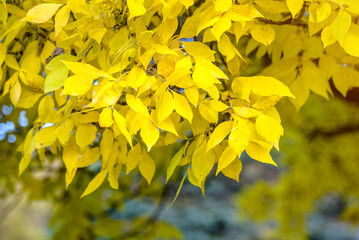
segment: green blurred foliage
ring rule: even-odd
[[[282,111],[284,117],[285,133],[280,145],[280,151],[277,161],[280,168],[279,178],[273,181],[258,181],[253,186],[248,186],[237,196],[236,201],[240,211],[240,218],[262,223],[270,224],[270,231],[267,239],[348,239],[338,235],[334,235],[330,238],[321,236],[315,236],[312,230],[315,226],[317,216],[321,216],[328,223],[332,221],[347,223],[352,227],[352,233],[347,235],[353,237],[359,222],[359,150],[358,146],[359,138],[359,110],[357,106],[340,99],[331,99],[329,102],[317,96],[312,96],[305,106],[301,109],[299,114],[288,112],[288,108],[282,104],[286,111]]]

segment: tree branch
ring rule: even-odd
[[[284,21],[274,21],[269,19],[261,18],[256,18],[258,21],[266,24],[277,25],[292,25],[301,27],[306,28],[308,28],[308,26],[307,24],[294,19],[290,18]]]
[[[334,137],[339,135],[351,133],[357,131],[359,131],[359,124],[357,125],[347,126],[343,126],[339,128],[332,131],[328,131],[320,129],[316,129],[308,134],[308,138],[311,139],[313,139],[317,137]]]

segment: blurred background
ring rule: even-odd
[[[179,196],[171,207],[170,204],[174,198],[185,169],[177,169],[171,182],[164,184],[166,165],[177,148],[176,144],[155,148],[151,153],[159,164],[153,184],[149,187],[135,171],[127,176],[120,175],[120,190],[114,191],[106,183],[94,193],[80,200],[81,194],[99,166],[95,164],[77,174],[69,189],[65,191],[64,170],[60,157],[46,152],[45,162],[40,161],[35,153],[28,170],[19,178],[18,173],[18,165],[21,155],[16,149],[23,140],[36,114],[36,110],[24,111],[16,109],[4,97],[0,103],[0,239],[8,240],[77,239],[187,239],[191,240],[222,239],[299,239],[322,240],[359,240],[359,111],[355,96],[359,96],[358,92],[353,92],[347,99],[335,98],[329,101],[317,96],[311,96],[299,113],[286,101],[280,102],[278,108],[281,114],[285,132],[280,143],[280,152],[273,151],[273,156],[279,167],[256,162],[244,154],[241,158],[243,163],[243,169],[238,183],[222,176],[215,177],[213,172],[206,183],[206,197],[202,196],[200,189],[185,181]]]

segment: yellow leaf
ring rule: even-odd
[[[51,117],[51,113],[55,112],[54,111],[54,103],[53,99],[51,95],[47,95],[43,98],[42,98],[39,104],[38,109],[38,114],[40,119],[44,124],[48,118]]]
[[[138,144],[134,146],[133,149],[130,150],[125,161],[126,169],[126,175],[132,171],[138,164],[141,156],[142,155],[141,148],[140,144]]]
[[[38,41],[32,41],[27,45],[24,53],[22,58],[21,65],[22,70],[25,70],[33,74],[38,74],[41,68],[41,60],[39,55],[38,54]]]
[[[10,99],[12,103],[16,106],[17,106],[20,99],[22,90],[21,85],[19,81],[16,81],[14,85],[11,87],[10,92]]]
[[[218,126],[217,125],[210,137],[207,144],[207,148],[206,150],[207,152],[211,149],[213,148],[220,143],[221,143],[224,138],[230,133],[232,129],[233,123],[232,121],[221,122]]]
[[[107,31],[107,29],[105,28],[99,28],[91,30],[88,34],[88,36],[95,40],[99,44],[101,44],[102,39]]]
[[[20,68],[16,59],[14,55],[10,54],[6,54],[5,61],[6,65],[11,68],[15,70],[20,70]]]
[[[105,179],[107,175],[107,170],[101,170],[90,182],[84,192],[81,196],[81,198],[85,196],[90,194],[100,187],[103,182]]]
[[[262,146],[258,144],[253,142],[249,142],[248,146],[246,148],[246,153],[253,159],[264,163],[271,164],[277,166],[277,165],[273,160],[270,154],[270,152],[271,148],[265,148]]]
[[[260,114],[257,118],[255,123],[258,134],[262,137],[269,143],[274,144],[278,143],[280,138],[283,134],[283,128],[279,122],[273,118],[268,116],[264,114]]]
[[[70,140],[69,143],[64,146],[62,155],[62,159],[67,170],[67,171],[72,172],[76,167],[80,152],[77,146],[71,138],[71,142]]]
[[[175,111],[180,115],[186,119],[191,123],[192,122],[193,114],[190,106],[186,98],[183,96],[174,92],[173,91],[174,107]]]
[[[155,172],[155,163],[151,157],[146,153],[143,153],[143,154],[139,162],[139,168],[141,175],[145,178],[149,185],[150,185]]]
[[[334,21],[330,26],[331,32],[333,37],[341,44],[343,43],[345,36],[348,31],[351,24],[352,19],[350,14],[344,10],[340,10],[342,11],[339,11],[338,15]]]
[[[232,43],[229,37],[225,34],[223,34],[218,44],[218,48],[221,53],[225,56],[226,56],[226,61],[227,63],[235,57],[236,55],[242,57]]]
[[[294,99],[290,99],[293,104],[297,110],[298,111],[304,104],[308,98],[310,94],[310,92],[308,88],[305,84],[303,80],[299,77],[290,85],[290,89],[293,94],[294,94],[296,98]]]
[[[125,117],[126,119],[126,124],[128,128],[130,134],[133,135],[137,133],[142,127],[147,120],[148,122],[148,118],[144,117],[143,115],[138,113],[131,109],[127,112],[127,113]],[[151,113],[152,115],[152,110]]]
[[[142,139],[145,143],[147,146],[148,151],[150,151],[150,150],[155,143],[156,143],[158,139],[160,134],[158,129],[151,121],[147,121],[142,127],[140,134]]]
[[[26,16],[26,12],[22,9],[15,5],[11,4],[6,4],[6,2],[7,1],[3,0],[2,1],[6,7],[8,12],[20,18],[22,18]]]
[[[250,118],[258,116],[260,113],[261,112],[251,107],[233,107],[233,109],[240,117],[245,118]]]
[[[346,66],[340,65],[337,70],[333,75],[333,82],[335,86],[336,89],[345,97],[346,97],[348,90],[352,88],[357,87],[359,86],[359,80],[358,82],[359,76],[359,72],[354,69],[350,68]]]
[[[113,112],[113,117],[116,124],[120,130],[123,135],[124,135],[126,139],[129,143],[132,148],[132,138],[127,129],[126,125],[126,121],[124,117],[119,113],[115,110]]]
[[[156,32],[154,38],[157,46],[159,46],[157,44],[162,45],[167,45],[168,42],[173,35],[176,31],[178,27],[178,22],[177,17],[169,17],[164,19],[156,30]],[[146,65],[145,65],[143,66],[148,66]]]
[[[259,111],[264,111],[276,105],[278,102],[282,97],[280,96],[271,96],[267,97],[259,97],[252,106],[253,108]]]
[[[118,190],[119,185],[118,183],[118,179],[121,173],[122,168],[122,164],[121,163],[117,163],[117,165],[111,168],[108,175],[108,180],[110,184],[110,186],[114,189]]]
[[[19,176],[21,175],[28,166],[29,165],[32,158],[32,153],[35,149],[35,141],[33,128],[29,130],[29,131],[27,134],[23,144],[24,145],[23,156],[19,164]]]
[[[42,76],[26,71],[28,70],[21,69],[20,73],[19,71],[19,76],[23,83],[32,88],[33,91],[39,92],[43,92],[44,86],[44,79]]]
[[[185,21],[181,29],[180,36],[182,38],[190,38],[194,37],[197,33],[197,29],[199,21],[200,20],[199,15],[194,15],[189,17],[185,20]]]
[[[331,12],[331,8],[330,3],[329,3],[326,1],[322,1],[318,6],[316,9],[316,22],[321,22],[328,18],[330,16]]]
[[[215,60],[214,57],[215,51],[211,50],[207,45],[201,42],[194,41],[192,42],[182,42],[186,52],[191,55],[196,59],[198,58],[202,58],[206,59],[210,61],[214,61]]]
[[[52,127],[47,127],[42,129],[38,132],[37,132],[35,136],[35,140],[36,148],[40,148],[49,146],[53,144],[56,141],[55,128],[54,126],[50,126]]]
[[[76,75],[81,75],[82,77],[87,76],[87,77],[93,79],[91,80],[101,77],[110,77],[105,71],[99,70],[91,65],[89,64],[84,63],[80,62],[74,62],[61,60],[61,62],[65,64],[68,69]]]
[[[144,0],[127,0],[127,3],[130,14],[130,18],[131,18],[143,15],[146,13],[146,10],[144,6]]]
[[[44,85],[44,92],[46,93],[57,90],[63,86],[67,78],[69,70],[68,69],[66,66],[60,66],[59,68],[47,74],[46,77]],[[92,85],[92,80],[90,82]]]
[[[191,166],[195,177],[197,178],[199,182],[202,182],[210,172],[212,169],[214,165],[216,157],[213,151],[213,150],[206,152],[207,144],[205,140],[204,141],[201,145],[197,147],[193,153],[192,158],[192,162]]]
[[[229,145],[223,152],[221,156],[218,161],[217,171],[216,172],[216,177],[220,171],[221,171],[233,162],[237,157],[237,154]]]
[[[246,100],[248,103],[250,102],[249,97],[251,89],[250,82],[249,80],[248,82],[248,78],[244,77],[238,77],[234,78],[231,86],[233,93],[237,95],[240,99]]]
[[[171,177],[175,169],[179,164],[184,154],[187,149],[189,142],[188,140],[185,145],[173,156],[167,169],[166,176],[166,184]]]
[[[197,88],[195,87],[188,87],[190,88],[186,88],[185,87],[184,92],[189,102],[195,107],[197,107],[199,97],[199,93]]]
[[[215,111],[220,112],[222,112],[226,110],[227,108],[228,110],[228,105],[227,105],[220,101],[214,100],[209,100],[211,101],[207,101],[202,104],[208,105],[207,106]]]
[[[42,49],[40,56],[40,62],[44,65],[46,65],[46,59],[47,59],[52,56],[52,52],[54,51],[56,47],[55,46],[50,40],[46,40],[46,41]],[[39,51],[38,48],[37,51]],[[35,54],[37,54],[36,52]]]
[[[159,74],[163,76],[164,78],[168,79],[169,76],[174,72],[175,68],[176,62],[178,58],[172,55],[167,55],[160,59],[157,66],[157,74]]]
[[[304,0],[286,0],[286,3],[291,13],[293,18],[294,18],[296,14],[300,11],[304,3]]]
[[[109,160],[110,156],[114,154],[113,149],[114,143],[113,145],[114,140],[114,136],[113,131],[107,128],[104,132],[103,131],[102,138],[100,143],[100,147],[102,158],[102,164],[103,168],[107,168],[109,163]]]
[[[321,39],[323,43],[324,48],[325,48],[333,44],[337,41],[335,37],[333,36],[331,28],[329,26],[325,27],[322,31],[321,35]]]
[[[269,25],[260,23],[255,23],[251,26],[250,31],[250,32],[253,38],[257,41],[267,46],[272,43],[275,38],[275,32],[273,28]]]
[[[187,9],[194,4],[194,0],[179,0],[179,2],[181,2]]]
[[[188,181],[193,185],[199,187],[201,187],[201,185],[196,177],[194,176],[193,171],[191,168],[188,168],[187,171],[188,177]]]
[[[308,61],[303,61],[301,76],[302,79],[305,84],[309,89],[318,94],[328,99],[328,93],[326,93],[331,91],[330,86],[327,80],[325,74],[310,60],[306,60]]]
[[[6,3],[2,3],[4,4],[0,4],[0,20],[4,25],[6,28],[6,24],[8,16],[8,12],[7,8]],[[6,0],[2,0],[2,2],[4,1]]]
[[[4,61],[6,56],[7,50],[5,46],[1,43],[0,44],[0,63],[1,65]]]
[[[238,182],[239,180],[239,176],[242,169],[242,161],[241,163],[240,159],[236,158],[235,160],[230,163],[227,167],[221,170],[222,174],[227,177],[233,179]]]
[[[66,6],[64,6],[58,11],[55,17],[55,25],[54,23],[55,31],[55,37],[57,36],[62,29],[68,22],[70,15],[70,9]]]
[[[232,5],[232,0],[215,0],[215,10],[221,12],[226,12]]]
[[[182,75],[183,73],[183,76],[191,73],[192,63],[191,57],[189,56],[187,56],[181,59],[176,62],[175,71],[176,72]],[[205,45],[204,45],[204,46],[208,47]]]
[[[67,170],[65,174],[65,176],[66,190],[67,190],[69,185],[70,185],[74,178],[76,174],[77,170],[77,168],[75,168],[70,172]]]
[[[89,4],[84,0],[68,0],[66,6],[70,8],[72,12],[76,13],[74,14],[80,13],[78,14],[84,15],[88,17],[90,16],[92,17],[91,11],[89,7]]]
[[[81,157],[76,163],[76,167],[78,168],[82,168],[87,167],[93,164],[99,160],[101,155],[101,152],[99,147],[94,147],[96,148],[85,148],[85,150],[81,153]]]
[[[111,127],[113,123],[112,114],[112,109],[110,108],[104,108],[101,113],[99,117],[99,123],[100,127]]]
[[[238,156],[240,156],[247,146],[249,142],[250,138],[250,133],[249,129],[246,125],[246,124],[248,120],[238,119],[234,129],[232,131],[229,136],[228,141],[229,146],[235,151]]]
[[[207,3],[207,6],[205,6],[205,9],[200,13],[197,25],[197,31],[196,35],[197,35],[204,29],[212,26],[218,22],[220,17],[222,14],[222,13],[215,11],[214,5],[210,3],[213,1],[209,1],[205,3]]]
[[[3,86],[3,92],[1,96],[0,97],[1,98],[8,94],[13,86],[18,80],[19,82],[18,74],[19,76],[18,72],[15,72],[5,83]],[[19,95],[19,96],[21,95],[21,91]],[[1,74],[1,69],[0,72]],[[21,89],[21,84],[20,87]]]
[[[56,129],[55,132],[56,136],[59,140],[61,143],[65,145],[69,139],[74,126],[71,120],[70,119],[66,119],[64,123],[59,125]]]
[[[218,111],[216,111],[212,109],[206,104],[203,103],[199,105],[199,111],[201,115],[206,121],[216,123],[218,120]]]
[[[279,13],[288,12],[288,9],[286,5],[283,1],[269,0],[256,0],[255,3],[257,5],[266,12],[273,14],[274,13]]]
[[[263,16],[258,12],[258,11],[253,5],[252,3],[247,3],[249,4],[236,4],[232,5],[232,6],[227,13],[230,16],[231,20],[235,22],[233,25],[233,26],[237,25],[237,27],[244,23],[244,22],[251,21],[255,18]],[[236,38],[238,37],[236,33]],[[234,24],[237,23],[239,24]]]
[[[29,10],[26,15],[22,20],[22,21],[26,21],[36,23],[43,23],[50,19],[62,5],[63,4],[57,4],[47,3],[43,3],[45,4],[41,4],[37,5]]]
[[[98,85],[94,86],[92,93],[92,102],[85,107],[93,107],[98,108],[110,106],[113,106],[119,98],[120,93],[122,89],[122,85],[118,82],[114,82],[106,79],[102,79],[102,81],[99,81]]]
[[[15,106],[19,108],[23,108],[27,109],[30,108],[35,105],[35,104],[38,100],[43,94],[41,93],[30,91],[29,91],[24,88],[21,92],[22,92],[20,97],[16,105]]]
[[[109,181],[111,187],[114,189],[118,190],[119,188],[119,186],[118,179],[121,173],[122,168],[122,164],[118,163],[117,164],[117,165],[111,168],[109,171],[108,181]]]
[[[173,122],[171,118],[172,117],[169,117],[164,120],[160,123],[158,123],[158,122],[155,115],[157,114],[151,114],[152,120],[153,120],[155,125],[160,129],[170,132],[177,136],[178,136],[178,134],[175,127]],[[153,111],[151,111],[155,113],[157,112]]]
[[[198,84],[198,86],[204,89],[206,89],[213,85],[215,83],[221,83],[216,78],[227,79],[229,78],[216,66],[209,61],[203,58],[197,58],[196,61],[195,68],[194,72],[192,76],[194,82]]]
[[[349,54],[356,57],[359,57],[359,44],[358,46],[359,38],[359,26],[353,23],[351,23],[350,27],[343,41],[342,46],[345,51]]]
[[[219,41],[223,33],[229,29],[231,29],[230,28],[232,24],[231,20],[229,16],[225,14],[217,21],[211,30],[210,30],[213,35],[216,39],[218,41]],[[218,0],[221,1],[223,0]]]
[[[97,130],[96,126],[95,126],[91,124],[84,124],[77,128],[76,135],[76,142],[78,146],[82,149],[83,149],[94,142],[93,141],[96,139],[96,134]]]
[[[130,108],[139,113],[148,118],[149,116],[148,109],[146,108],[141,100],[130,94],[126,94],[126,102],[129,106]]]
[[[143,69],[137,66],[134,66],[129,73],[126,78],[126,81],[127,85],[135,89],[139,87],[145,82],[147,78],[146,73]]]
[[[157,79],[153,76],[147,76],[146,80],[143,85],[139,87],[139,88],[136,95],[137,97],[139,96],[146,91],[150,89],[151,89],[151,87],[155,86],[157,82]]]
[[[87,75],[75,75],[68,77],[65,81],[64,85],[64,89],[62,93],[63,94],[71,95],[74,96],[78,96],[86,94],[90,89],[92,87],[93,79]]]
[[[294,97],[287,86],[278,80],[272,77],[262,76],[255,76],[253,77],[245,77],[249,83],[250,84],[250,88],[253,93],[263,96],[283,96]]]
[[[90,111],[89,113],[79,114],[72,115],[71,118],[74,122],[75,123],[97,123],[99,119],[99,113],[96,111]]]
[[[164,45],[157,44],[153,46],[156,52],[160,54],[167,55],[167,54],[169,55],[173,55],[177,57],[178,57],[178,55],[175,51],[170,49],[168,46]]]
[[[196,59],[196,69],[198,66],[199,65],[201,69],[202,70],[206,69],[209,73],[211,73],[213,77],[224,79],[228,79],[228,77],[224,74],[222,70],[221,70],[216,66],[209,61],[205,59],[199,58],[200,59]]]
[[[160,123],[170,116],[174,109],[174,100],[172,95],[169,91],[165,91],[162,95],[158,101],[156,105],[156,110],[158,122]]]

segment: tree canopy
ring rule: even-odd
[[[279,140],[284,132],[276,105],[279,101],[293,105],[298,111],[312,92],[327,99],[334,95],[333,89],[345,97],[349,89],[359,86],[359,2],[355,0],[254,0],[198,0],[141,0],[113,1],[91,0],[10,1],[2,0],[0,7],[0,69],[2,98],[10,98],[12,104],[18,109],[36,109],[36,116],[19,149],[23,155],[19,165],[19,175],[23,173],[35,157],[45,162],[47,152],[60,155],[66,168],[65,180],[67,188],[81,169],[100,162],[100,169],[89,183],[82,196],[92,193],[107,179],[112,188],[118,189],[121,172],[128,174],[138,168],[144,179],[150,184],[160,164],[165,163],[167,183],[177,168],[183,169],[180,189],[185,179],[205,192],[205,179],[217,163],[216,175],[220,173],[237,181],[242,168],[241,155],[245,152],[253,159],[264,163],[276,165],[270,153],[273,147],[279,151]],[[159,148],[162,153],[161,159],[156,158]]]

